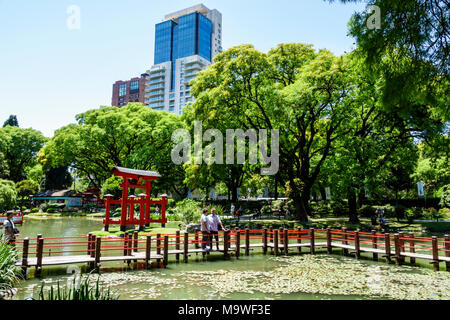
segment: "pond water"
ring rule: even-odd
[[[358,261],[352,258],[335,255],[325,255],[319,254],[312,256],[308,254],[285,257],[264,256],[254,252],[251,256],[224,261],[221,254],[211,254],[207,261],[203,261],[201,255],[192,255],[188,264],[180,263],[169,263],[167,269],[159,269],[143,270],[143,264],[133,264],[129,267],[123,263],[103,264],[100,278],[100,282],[120,295],[120,299],[138,300],[142,299],[235,300],[249,300],[256,299],[267,300],[280,299],[301,300],[348,299],[450,299],[450,273],[446,272],[435,273],[428,269],[406,266],[399,267],[365,260]],[[84,235],[90,231],[101,229],[101,220],[91,220],[84,218],[63,218],[42,221],[34,220],[27,220],[21,230],[21,235],[33,237],[38,233],[42,233],[45,237],[54,236],[73,236]],[[31,279],[20,283],[16,299],[23,299],[32,295],[37,298],[42,282],[48,287],[60,281],[62,285],[72,280],[72,276],[66,274],[66,267],[52,269],[44,268],[43,279]],[[98,276],[93,274],[92,281],[96,281]]]

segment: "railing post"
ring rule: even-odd
[[[433,266],[434,271],[439,271],[439,264],[438,245],[438,240],[436,236],[433,236],[432,239],[432,251],[433,261],[430,263],[434,265]]]
[[[450,237],[449,235],[445,235],[444,237],[444,241],[445,255],[446,257],[450,257]],[[446,270],[449,271],[450,271],[450,262],[448,261],[445,262],[446,266]]]
[[[399,235],[397,234],[394,235],[394,240],[395,256],[396,264],[399,265],[401,264],[400,254],[400,246]]]
[[[198,249],[199,249],[199,246],[200,248],[198,241],[199,243],[199,233],[197,229],[195,232],[195,248]]]
[[[315,232],[314,228],[310,228],[310,252],[311,254],[315,254]]]
[[[42,266],[43,250],[44,244],[44,240],[41,234],[37,235],[37,244],[36,255],[37,261],[36,266],[35,277],[39,277],[41,276]]]
[[[415,237],[414,233],[410,233],[409,236],[410,239],[409,240],[410,251],[411,253],[415,253],[415,242],[414,237]],[[415,264],[416,262],[416,258],[414,257],[410,257],[410,262],[411,264]]]
[[[95,248],[95,254],[94,258],[95,260],[94,264],[95,272],[99,273],[100,271],[100,266],[101,248],[101,237],[97,237],[96,239]]]
[[[405,259],[401,254],[401,253],[405,252],[404,239],[404,234],[403,232],[399,232],[399,241],[400,257],[400,261],[402,265],[404,263]]]
[[[87,255],[92,257],[91,250],[93,248],[92,239],[93,234],[91,233],[89,233],[88,236],[88,242],[87,251]]]
[[[348,242],[347,237],[348,239],[347,233],[347,229],[346,227],[342,227],[342,231],[343,235],[342,233],[343,238],[342,243],[344,245],[348,245]],[[343,248],[343,252],[342,250],[344,256],[347,256],[348,254],[348,250],[347,248]]]
[[[268,232],[267,227],[263,227],[263,254],[266,255],[267,253],[267,248],[268,236]]]
[[[133,243],[132,243],[133,241],[131,233],[128,238],[128,251],[127,255],[130,256],[132,255],[132,249]]]
[[[161,267],[161,259],[159,257],[161,254],[161,234],[158,233],[156,236],[156,252],[158,256],[157,261],[158,268],[159,267]]]
[[[300,244],[301,244],[302,240],[301,235],[302,228],[301,227],[297,227],[297,243]],[[303,252],[302,251],[302,247],[300,245],[298,248],[299,253]]]
[[[168,263],[168,254],[169,248],[168,250],[169,244],[169,237],[170,236],[166,235],[164,237],[164,242],[163,247],[164,245],[163,258],[163,263],[164,267],[166,267]]]
[[[145,260],[145,264],[147,270],[150,266],[151,252],[151,237],[152,236],[148,235],[146,237],[146,243]]]
[[[355,238],[354,242],[355,250],[355,258],[358,259],[360,258],[360,236],[359,231],[355,231],[355,235],[354,233]]]
[[[328,227],[326,232],[327,242],[327,250],[328,254],[332,254],[332,244],[331,229],[332,228]]]
[[[230,247],[230,231],[228,230],[227,229],[224,233],[224,258],[227,259],[229,258],[229,254],[228,251]]]
[[[189,234],[186,230],[184,233],[184,244],[183,255],[183,259],[184,263],[188,263],[188,257],[189,239]]]
[[[248,226],[245,230],[245,255],[248,256],[249,256],[250,250],[250,232]]]
[[[273,231],[274,241],[274,252],[275,256],[278,256],[278,247],[279,243],[278,234],[278,230],[274,229]]]
[[[27,236],[23,241],[22,260],[22,273],[24,278],[26,279],[28,263],[29,244],[29,239]]]
[[[378,247],[378,239],[377,235],[376,230],[372,230],[372,247],[373,249],[377,249]],[[374,261],[378,261],[378,253],[374,252],[373,255],[373,259]]]
[[[279,229],[279,243],[280,245],[284,245],[284,229],[285,228],[281,227]]]
[[[236,235],[235,250],[235,254],[236,258],[239,258],[240,254],[240,232],[239,228],[236,228]]]
[[[176,231],[176,241],[175,241],[176,243],[175,248],[177,251],[180,250],[180,231],[178,231],[180,230]],[[176,262],[179,263],[180,258],[180,254],[178,253],[176,253]]]
[[[283,240],[284,248],[284,255],[287,256],[289,251],[289,229],[284,229],[283,236],[284,234],[284,242]]]
[[[133,238],[134,241],[133,246],[133,252],[138,252],[138,232],[136,231],[134,231]],[[137,260],[134,260],[135,263],[137,263]]]
[[[274,242],[274,234],[273,232],[274,230],[273,226],[270,226],[269,229],[269,239],[271,244],[275,243]],[[271,250],[273,250],[273,247],[271,247]]]
[[[123,255],[126,256],[128,255],[128,239],[129,235],[128,232],[125,232],[124,237],[124,248]]]
[[[90,238],[90,252],[87,254],[92,258],[94,258],[94,262],[90,262],[89,265],[89,266],[91,270],[95,269],[95,265],[96,243],[96,235],[94,235],[92,234]]]
[[[386,263],[390,264],[391,262],[391,252],[390,235],[387,233],[385,233],[385,251]]]

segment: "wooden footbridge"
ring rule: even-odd
[[[260,230],[228,230],[220,233],[219,242],[213,241],[212,248],[216,248],[227,259],[233,254],[237,259],[242,254],[249,255],[250,251],[260,248],[263,254],[286,255],[305,252],[315,255],[316,249],[326,249],[327,253],[332,254],[334,249],[340,249],[344,255],[353,255],[357,259],[361,258],[361,253],[369,253],[376,262],[382,257],[388,263],[404,264],[407,257],[412,265],[419,259],[429,260],[435,271],[439,271],[439,263],[444,262],[446,266],[446,270],[450,272],[450,238],[447,234],[444,238],[432,237],[417,237],[412,234],[392,234],[372,232],[349,231],[345,228],[339,229],[304,229],[298,228],[293,230],[265,228]],[[166,267],[169,261],[169,257],[174,255],[177,263],[182,259],[184,263],[188,263],[189,257],[194,254],[201,254],[205,259],[209,253],[202,249],[202,236],[199,232],[195,233],[179,232],[169,235],[162,235],[140,237],[137,231],[132,234],[126,233],[123,238],[101,238],[91,234],[80,237],[45,238],[40,235],[33,239],[27,238],[17,240],[17,249],[22,258],[16,264],[22,267],[25,276],[29,267],[35,267],[35,277],[40,277],[43,266],[54,266],[74,264],[88,264],[90,269],[99,272],[102,263],[122,261],[128,263],[142,261],[147,268],[154,267]]]

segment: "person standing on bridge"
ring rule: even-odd
[[[200,220],[201,225],[202,239],[202,249],[207,252],[209,252],[210,251],[212,247],[212,243],[211,232],[209,228],[208,215],[208,209],[204,208],[206,209],[203,209],[203,213]],[[209,248],[206,248],[208,244]]]
[[[16,229],[14,224],[12,220],[13,214],[13,212],[8,212],[7,215],[7,220],[5,220],[3,225],[4,227],[4,241],[11,245],[15,246],[16,236],[18,235],[19,231]]]
[[[215,236],[217,249],[219,252],[219,234],[218,236],[219,226],[219,224],[222,230],[226,230],[225,229],[220,219],[216,214],[216,210],[214,207],[211,211],[211,213],[208,217],[209,227],[209,229],[211,233],[211,249],[212,251],[213,241]]]

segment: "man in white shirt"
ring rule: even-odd
[[[218,230],[219,225],[221,226],[222,230],[225,230],[220,219],[216,214],[216,210],[214,207],[211,211],[211,213],[208,217],[209,228],[211,235],[211,250],[212,248],[212,244],[214,236],[216,240],[217,251],[218,249],[219,251],[219,241]]]
[[[206,251],[207,252],[209,252],[212,246],[211,232],[210,232],[208,220],[208,209],[203,209],[203,212],[200,220],[201,226],[201,231],[203,236],[202,239],[202,249]],[[207,248],[207,245],[209,245],[209,248]]]
[[[7,220],[5,220],[3,224],[4,228],[4,241],[8,243],[9,244],[14,245],[15,243],[16,237],[15,228],[14,224],[12,220],[13,214],[14,213],[10,212],[8,213],[7,214]]]

